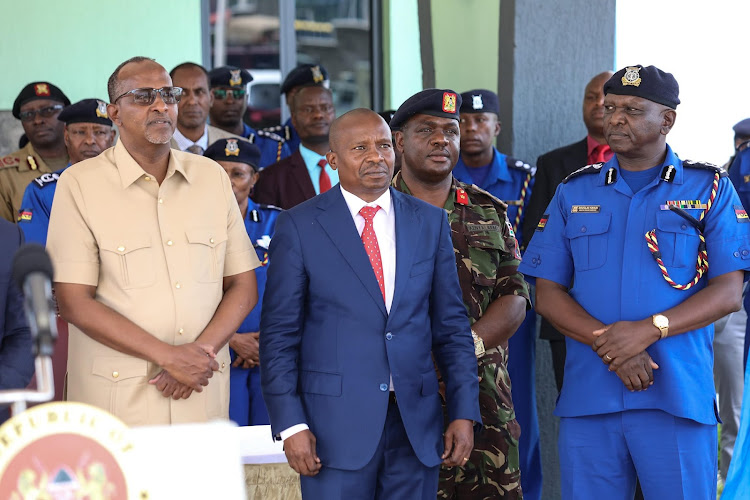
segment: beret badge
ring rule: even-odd
[[[639,87],[641,82],[641,78],[639,72],[641,68],[637,67],[626,67],[626,71],[621,79],[623,86],[627,86],[629,85]]]

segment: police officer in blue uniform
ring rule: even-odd
[[[717,457],[717,417],[712,369],[713,322],[740,307],[744,273],[750,268],[750,223],[737,195],[724,170],[713,165],[680,160],[665,141],[675,122],[679,90],[675,77],[656,68],[637,65],[620,69],[604,84],[604,134],[615,156],[606,163],[586,166],[571,174],[560,186],[537,227],[520,268],[525,275],[536,277],[537,310],[568,338],[565,377],[555,413],[560,419],[559,446],[563,499],[632,499],[637,473],[646,499],[711,499],[716,497]]]
[[[461,94],[462,100],[460,111],[460,140],[461,154],[452,174],[459,180],[482,188],[508,204],[507,214],[519,243],[523,241],[520,231],[523,225],[524,209],[530,198],[534,182],[535,168],[526,163],[503,154],[494,147],[494,142],[501,130],[499,118],[499,100],[495,93],[485,89],[475,89]],[[535,346],[536,312],[530,308],[523,323],[509,340],[508,369],[513,388],[512,395],[516,416],[522,430],[519,440],[519,447],[522,489],[526,500],[540,500],[542,492],[542,471],[539,430],[535,386]]]
[[[287,106],[291,108],[292,103],[292,99],[297,91],[302,87],[318,85],[329,88],[329,75],[325,67],[319,64],[301,64],[289,72],[282,84],[280,88],[280,93],[285,95]],[[290,118],[282,125],[267,128],[263,130],[280,136],[284,140],[289,149],[287,156],[296,151],[301,144],[301,140]]]
[[[750,207],[750,118],[738,123],[735,127],[735,138],[736,150],[729,171],[729,177],[737,191],[743,207]],[[745,331],[744,354],[744,365],[747,366],[748,353],[750,349],[750,317]],[[746,311],[750,311],[750,293],[745,293],[744,298],[744,307]],[[736,138],[739,134],[739,140]]]
[[[244,219],[247,232],[262,266],[255,269],[258,291],[258,302],[256,306],[245,319],[229,342],[232,359],[232,366],[230,374],[230,402],[229,417],[239,425],[269,425],[269,419],[260,388],[260,374],[258,352],[258,344],[261,308],[266,281],[266,273],[268,262],[268,246],[273,235],[276,218],[281,210],[274,206],[257,204],[250,199],[249,195],[257,181],[260,158],[260,152],[257,146],[235,139],[220,139],[210,146],[203,155],[216,161],[225,169],[231,181],[232,188]]]
[[[258,147],[261,152],[260,163],[260,168],[264,168],[291,154],[283,139],[276,134],[262,130],[257,131],[244,122],[243,118],[247,109],[247,85],[254,79],[247,70],[229,66],[223,66],[209,71],[210,87],[215,100],[209,112],[211,125],[233,134],[244,138]]]
[[[63,109],[58,116],[59,120],[65,123],[64,140],[70,161],[69,165],[96,156],[113,145],[116,134],[107,113],[106,103],[98,99],[84,99]],[[18,216],[18,223],[24,233],[27,242],[33,242],[45,245],[53,200],[58,178],[67,167],[51,173],[46,173],[36,178],[26,187]]]

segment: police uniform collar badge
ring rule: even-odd
[[[606,172],[605,181],[605,185],[610,185],[615,183],[617,179],[617,171],[618,170],[613,167],[609,167],[611,168]]]
[[[34,85],[34,91],[37,96],[50,96],[51,94],[49,86],[47,83],[39,83]]]
[[[637,87],[640,86],[641,78],[639,73],[641,68],[637,67],[626,67],[626,71],[621,79],[623,86],[633,86]]]
[[[226,156],[239,156],[239,151],[240,151],[237,139],[227,139],[227,143],[224,150]]]
[[[472,95],[472,106],[474,110],[482,109],[485,107],[484,106],[481,93],[478,95]]]
[[[97,100],[97,104],[96,113],[97,117],[102,118],[106,118],[108,119],[107,107],[106,103],[100,100]]]
[[[230,70],[230,74],[229,85],[232,86],[238,86],[242,84],[241,71],[241,69],[237,69],[235,70]]]
[[[670,183],[674,182],[676,169],[672,164],[665,166],[660,175],[661,179]]]
[[[323,81],[324,80],[324,76],[320,68],[321,67],[317,65],[311,67],[312,76],[314,83],[319,83]]]
[[[38,165],[35,159],[32,155],[28,155],[26,160],[28,165],[31,170],[36,170],[38,169]]]
[[[449,113],[455,113],[456,109],[457,97],[455,93],[449,92],[444,92],[443,96],[442,111]]]
[[[458,204],[468,206],[469,202],[468,196],[466,192],[463,188],[458,187],[457,189],[456,187],[456,203]]]

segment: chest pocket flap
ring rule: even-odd
[[[681,216],[671,211],[659,211],[656,216],[657,240],[664,264],[671,267],[694,267],[696,263],[699,241],[699,234],[696,228]],[[700,210],[690,210],[687,212],[697,220],[700,216]]]
[[[576,271],[584,271],[599,268],[605,264],[607,255],[608,236],[611,220],[611,213],[580,213],[578,214],[571,214],[565,227],[565,236],[569,239]]]
[[[150,236],[146,234],[119,234],[117,235],[103,235],[99,242],[101,266],[104,272],[110,271],[113,275],[118,277],[118,282],[123,289],[141,288],[153,285],[156,279],[154,268],[154,252]]]
[[[222,279],[225,257],[227,236],[226,227],[196,227],[186,229],[186,237],[189,243],[190,262],[196,281],[203,283],[212,283]]]

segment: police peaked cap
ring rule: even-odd
[[[673,109],[680,103],[679,96],[679,87],[677,81],[671,73],[667,73],[654,66],[644,67],[640,65],[626,67],[616,72],[603,86],[604,94],[629,95],[643,98],[666,106]]]
[[[56,86],[48,82],[40,81],[27,84],[21,91],[15,100],[12,109],[12,114],[15,118],[20,119],[20,108],[28,102],[39,99],[46,99],[59,102],[66,106],[70,105],[70,101],[66,95]]]
[[[215,87],[219,86],[224,87],[243,87],[254,79],[252,76],[247,70],[231,66],[223,66],[214,69],[209,72],[210,87]]]
[[[64,108],[58,116],[58,120],[62,121],[67,124],[78,123],[92,123],[112,126],[113,124],[107,113],[107,106],[105,102],[101,100],[92,98],[82,100]]]
[[[475,89],[461,94],[462,102],[460,109],[460,113],[483,113],[485,112],[499,114],[500,110],[498,96],[492,91],[485,89]]]
[[[393,116],[390,122],[390,127],[395,130],[399,129],[413,116],[417,114],[423,114],[454,119],[459,120],[459,112],[462,102],[461,95],[449,89],[427,89],[417,93],[409,98],[401,105]]]
[[[285,78],[280,88],[280,94],[286,94],[294,88],[300,86],[309,86],[320,85],[328,88],[329,74],[325,67],[319,64],[303,64],[296,67],[289,72]]]
[[[261,154],[260,150],[256,145],[241,139],[220,139],[209,146],[205,151],[203,155],[216,161],[227,161],[247,164],[257,171],[260,170],[259,166]]]

